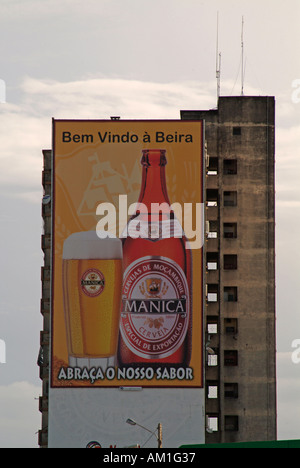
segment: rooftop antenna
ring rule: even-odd
[[[221,69],[221,54],[218,49],[219,47],[218,41],[219,29],[219,13],[217,13],[217,32],[216,51],[216,69],[217,87],[217,97],[219,100],[220,92],[220,87]]]
[[[241,41],[242,54],[241,75],[241,94],[243,97],[244,93],[244,17],[242,17],[242,24]]]

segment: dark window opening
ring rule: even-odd
[[[224,386],[224,394],[225,398],[238,398],[238,383],[225,383]]]
[[[224,255],[224,270],[236,270],[237,268],[237,255]]]
[[[207,169],[207,175],[217,175],[218,173],[218,158],[216,157],[209,157]]]
[[[223,162],[223,171],[224,175],[236,175],[237,173],[237,160],[233,159],[225,159]]]
[[[238,351],[236,350],[225,350],[224,353],[224,366],[237,366],[238,364]]]
[[[224,223],[223,227],[224,229],[224,238],[237,238],[237,223]]]
[[[232,207],[237,206],[237,192],[235,191],[224,191],[224,196],[223,198],[224,202],[224,206]]]
[[[240,135],[241,135],[241,128],[240,126],[237,126],[233,127],[233,135],[237,136]]]
[[[232,415],[229,416],[225,416],[225,431],[238,431],[239,429],[239,421],[238,416]]]
[[[225,333],[228,335],[233,335],[237,334],[238,330],[238,320],[235,318],[225,318],[224,321],[224,325]]]
[[[218,194],[218,190],[214,189],[207,189],[206,196],[206,200],[207,206],[218,206],[218,200],[219,196]]]
[[[224,287],[224,301],[227,302],[237,302],[238,298],[237,289],[237,287]]]
[[[207,264],[207,270],[209,271],[213,270],[217,270],[218,268],[219,261],[218,254],[217,252],[207,252],[207,261],[206,266]]]

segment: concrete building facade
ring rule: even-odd
[[[205,119],[206,161],[206,239],[205,247],[206,281],[205,333],[207,354],[206,365],[206,443],[276,440],[276,343],[275,320],[275,202],[274,162],[275,148],[275,101],[273,97],[241,97],[220,97],[217,109],[206,111],[181,111],[181,119]]]
[[[51,150],[43,150],[43,162],[42,183],[44,195],[42,205],[43,232],[41,238],[41,247],[44,254],[44,264],[41,270],[41,280],[42,284],[41,293],[41,302],[40,311],[43,317],[43,329],[40,333],[40,350],[38,358],[39,371],[42,382],[42,394],[39,398],[39,409],[42,415],[41,428],[38,433],[38,443],[41,448],[47,448],[48,444],[48,406],[49,384],[50,331],[50,311],[51,289],[50,279],[51,277],[51,190],[51,168],[52,164],[51,159]]]

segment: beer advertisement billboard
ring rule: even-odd
[[[116,388],[132,386],[147,388],[203,388],[203,342],[202,337],[203,315],[203,123],[199,121],[159,120],[53,120],[53,178],[52,247],[51,388]]]

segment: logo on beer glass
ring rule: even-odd
[[[105,281],[104,276],[101,271],[100,271],[96,269],[88,269],[83,275],[80,282],[81,288],[84,293],[85,294],[90,297],[95,297],[102,293],[105,285]]]

